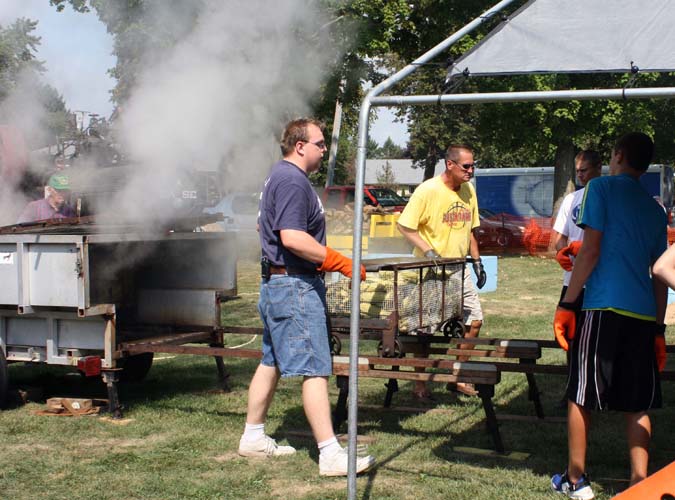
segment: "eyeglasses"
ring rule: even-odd
[[[301,141],[303,142],[314,145],[315,146],[321,150],[323,150],[327,149],[326,144],[324,140],[320,140],[322,141],[313,142],[309,141]]]
[[[475,171],[476,165],[477,164],[473,163],[461,164],[453,160],[448,160],[451,161],[462,168],[463,169],[469,171],[467,170],[474,169]]]

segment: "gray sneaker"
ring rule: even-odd
[[[271,437],[264,435],[263,437],[255,441],[250,441],[244,440],[243,435],[240,441],[238,454],[245,457],[274,457],[278,456],[291,455],[295,453],[296,449],[291,446],[279,446]]]
[[[320,455],[319,460],[320,476],[346,476],[348,472],[348,452],[347,448],[342,448],[341,450],[330,457],[324,457]],[[372,467],[375,463],[375,458],[370,455],[363,457],[357,457],[356,468],[356,473],[358,474],[366,471]]]

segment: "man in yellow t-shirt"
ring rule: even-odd
[[[436,258],[464,258],[468,255],[472,256],[474,269],[478,278],[477,286],[482,289],[486,280],[486,274],[480,259],[478,244],[472,230],[480,225],[476,193],[470,181],[474,171],[474,158],[472,149],[466,145],[452,145],[447,149],[445,158],[446,168],[443,173],[422,183],[413,193],[405,209],[398,220],[398,228],[405,238],[414,245],[414,254],[419,257]],[[481,328],[483,316],[476,289],[471,279],[469,268],[465,268],[464,283],[463,309],[466,337],[477,337]],[[420,399],[428,399],[431,395],[424,382],[416,382],[413,394]],[[457,384],[457,389],[464,394],[475,395],[477,391],[469,384]],[[461,348],[472,348],[469,344]]]

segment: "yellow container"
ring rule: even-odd
[[[336,250],[343,253],[351,254],[353,245],[353,235],[334,235],[328,234],[326,237],[326,241],[327,245]],[[368,237],[363,235],[362,240],[362,251],[364,252],[368,250]]]
[[[372,214],[370,220],[370,237],[399,237],[401,235],[397,228],[397,224],[400,214],[388,214],[382,215],[376,214]]]

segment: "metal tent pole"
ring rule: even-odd
[[[385,107],[400,106],[451,104],[489,103],[506,102],[532,102],[582,100],[597,100],[601,99],[608,100],[665,98],[675,97],[675,87],[654,87],[652,88],[602,89],[580,90],[542,91],[507,92],[471,94],[428,95],[410,96],[385,96],[372,98],[369,104],[373,106],[381,106]]]
[[[371,104],[371,100],[415,71],[423,64],[433,59],[466,35],[480,26],[494,15],[516,0],[503,0],[402,69],[369,91],[362,103],[359,116],[356,181],[355,186],[354,226],[352,255],[353,259],[350,327],[349,372],[348,427],[349,438],[348,477],[348,500],[356,500],[357,421],[358,389],[358,354],[360,298],[360,275],[363,217],[363,192],[365,173],[365,164],[368,133],[368,121]]]

